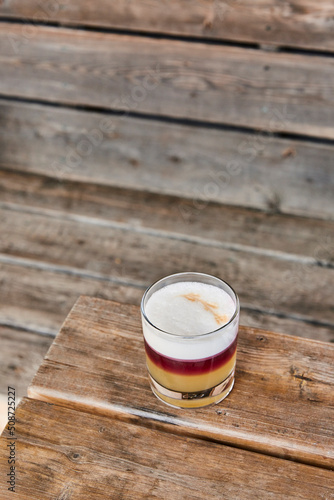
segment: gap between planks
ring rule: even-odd
[[[148,282],[144,280],[138,280],[138,278],[129,280],[130,275],[133,274],[133,278],[134,277],[136,273],[139,277],[138,272],[132,273],[136,269],[131,269],[131,265],[129,269],[131,274],[126,277],[124,276],[110,276],[109,272],[106,280],[106,273],[99,273],[93,270],[93,266],[90,266],[90,270],[84,269],[80,269],[80,262],[75,259],[72,259],[73,262],[77,262],[78,266],[66,266],[67,259],[58,259],[58,264],[56,261],[51,264],[51,266],[49,262],[41,262],[40,260],[36,260],[37,254],[39,255],[42,247],[35,253],[35,258],[31,258],[34,254],[33,252],[30,258],[25,258],[21,247],[17,247],[18,242],[16,242],[15,247],[7,247],[12,255],[7,254],[2,256],[2,262],[5,263],[15,265],[23,265],[29,268],[32,268],[36,270],[49,272],[53,272],[75,276],[84,279],[86,278],[93,281],[110,282],[114,284],[115,286],[118,285],[129,287],[133,286],[138,287],[138,291],[143,290],[148,284]],[[68,183],[67,189],[65,186],[60,186],[56,183],[51,185],[51,187],[48,183],[49,191],[48,193],[47,189],[44,193],[48,203],[53,206],[57,199],[55,196],[61,196],[61,203],[65,203],[68,209],[68,204],[63,197],[66,193],[68,188],[73,195],[76,201],[75,188],[76,184]],[[122,211],[122,219],[124,216],[124,208],[126,205],[128,198],[131,198],[133,202],[133,195],[128,192],[113,190],[112,202],[108,208],[107,213],[109,218],[111,214],[113,216],[111,217],[118,216],[119,218],[119,214],[117,215],[117,209]],[[88,188],[93,188],[93,197],[91,191],[85,192],[87,186],[81,184],[80,195],[80,202],[78,206],[77,201],[74,206],[69,205],[72,211],[75,210],[83,210],[84,214],[86,209],[88,211],[93,207],[95,211],[99,212],[100,209],[98,205],[94,205],[94,190],[96,186],[91,186]],[[170,219],[172,219],[167,223],[171,222],[175,225],[173,213],[168,212],[168,207],[174,205],[176,198],[164,197],[162,198],[166,201],[166,205],[164,209],[160,205],[161,212],[158,216],[153,222],[156,226],[158,220],[158,228],[164,227],[164,223]],[[13,174],[11,182],[15,183],[15,187],[20,194],[20,184],[22,181],[24,185],[28,186],[28,190],[32,189],[30,195],[35,192],[41,181],[43,185],[42,177],[34,176],[28,176],[28,179],[32,179],[34,181],[33,183],[27,182],[25,175],[21,180],[19,174]],[[289,318],[292,312],[282,314],[282,311],[270,311],[266,308],[262,307],[253,307],[248,298],[244,303],[247,309],[254,314],[259,314],[261,310],[269,316],[273,317],[272,313],[278,317],[285,317]],[[51,232],[48,237],[49,230],[45,230],[40,233],[43,228],[42,226],[47,223],[46,219],[44,222],[37,217],[36,219],[32,218],[30,222],[28,217],[27,221],[29,226],[34,228],[35,233],[38,226],[40,222],[42,225],[40,230],[36,234],[37,241],[41,243],[43,239],[47,238],[46,241],[51,238]],[[323,327],[329,326],[327,322],[326,324],[319,323],[319,321],[314,321],[314,318],[310,318],[302,314],[294,315],[293,319],[304,321],[305,324],[322,326]],[[283,221],[289,223],[293,222],[292,227],[290,230],[291,234],[295,233],[296,228],[293,229],[294,220],[295,221],[307,222],[306,226],[308,227],[309,221],[307,220],[289,217],[278,217],[284,227]],[[144,212],[140,215],[140,209],[138,212],[138,207],[141,207],[144,200],[147,202],[147,194],[141,193],[139,197],[135,203],[137,204],[134,210],[137,216],[141,217],[145,215]],[[317,226],[322,224],[323,228],[333,227],[324,222],[319,222],[315,229],[312,229],[312,238],[315,234],[314,231],[316,231],[320,228]],[[246,215],[248,212],[248,216],[244,219],[249,221],[250,214],[257,218],[260,214],[249,212],[246,210],[240,212]],[[11,217],[12,223],[8,224],[14,232],[14,228],[16,228],[16,233],[18,229],[17,226],[17,222],[15,217],[13,221]],[[86,239],[85,235],[87,231],[83,229],[85,225],[83,222],[82,227],[77,236],[82,236]],[[126,219],[130,220],[132,215],[133,215],[131,211],[127,210],[125,218]],[[58,224],[59,231],[63,227],[62,233],[65,229],[64,237],[67,233],[66,231],[67,224],[63,226]],[[156,204],[158,199],[161,201],[159,197],[151,197],[150,200]],[[232,213],[239,213],[235,208],[225,207],[226,210],[232,210]],[[161,237],[155,235],[158,233],[155,233],[152,241],[158,242],[159,238],[161,239]],[[121,237],[122,231],[117,230],[114,236]],[[44,186],[39,186],[43,188],[36,191],[37,195],[38,195],[44,191]],[[198,250],[196,250],[196,246],[202,246],[200,245],[196,245],[192,247],[197,256]],[[107,191],[102,193],[104,198],[108,199],[107,192]],[[42,204],[44,203],[43,198],[37,200],[37,204],[42,202]],[[37,237],[39,233],[44,235],[42,239]],[[86,259],[89,258],[89,251],[88,254],[82,256]],[[92,204],[84,205],[83,201],[87,202],[88,201]],[[152,223],[152,213],[149,217],[150,223]],[[111,208],[115,211],[112,214],[109,213]],[[309,229],[313,228],[313,223],[310,224]],[[220,210],[224,210],[224,207],[219,207]],[[18,234],[22,235],[22,229]],[[131,235],[133,232],[126,231]],[[100,199],[95,192],[95,200],[96,196]],[[9,180],[6,176],[4,180]],[[154,203],[152,208],[154,213]],[[45,258],[41,254],[41,259]],[[200,254],[198,254],[198,258],[201,258]],[[138,233],[142,236],[144,233]],[[186,244],[192,244],[187,241]],[[171,251],[173,252],[173,247],[171,247]],[[130,258],[129,265],[132,262]],[[215,208],[210,206],[209,209]],[[277,233],[276,238],[280,235]],[[8,186],[10,189],[10,181]],[[28,240],[31,239],[27,235]],[[173,269],[168,269],[169,272]],[[24,191],[26,194],[26,187]],[[272,224],[272,219],[269,219],[271,222]],[[104,238],[107,237],[105,233]],[[37,185],[35,184],[38,179]],[[35,210],[36,206],[32,209]],[[80,205],[82,201],[83,205]],[[310,240],[311,243],[314,240]],[[81,267],[87,267],[86,265]],[[17,324],[16,322],[11,324]],[[138,204],[139,200],[141,202]],[[24,228],[23,232],[26,230]],[[303,237],[307,236],[307,232],[305,236]],[[70,236],[68,234],[67,238]],[[11,224],[14,223],[14,226]],[[109,190],[108,194],[110,194]],[[34,196],[34,200],[36,199]],[[6,216],[4,220],[6,220]],[[187,229],[189,230],[189,226]],[[266,325],[268,326],[268,322]],[[233,236],[232,239],[233,242]]]
[[[12,199],[33,205],[33,211],[50,206],[60,208],[85,216],[90,213],[96,214],[101,218],[128,222],[130,226],[134,223],[133,217],[137,217],[135,226],[141,221],[156,230],[166,226],[175,229],[175,207],[180,199],[168,196],[159,196],[107,187],[65,182],[60,184],[56,181],[37,175],[2,172],[1,183],[1,198],[8,200]],[[220,220],[221,214],[227,211],[233,223],[229,230],[228,238],[234,242],[236,234],[240,238],[240,225],[247,223],[251,230],[252,234],[256,234],[255,229],[261,228],[257,243],[261,247],[261,243],[268,244],[268,230],[271,234],[273,223],[275,228],[274,240],[270,242],[269,249],[281,244],[282,236],[287,238],[291,251],[297,241],[290,239],[297,233],[303,235],[296,248],[300,253],[305,251],[312,256],[313,240],[329,231],[333,224],[325,221],[316,221],[298,217],[274,215],[268,218],[261,212],[209,204],[206,211],[201,212],[201,218],[177,228],[181,234],[186,231],[190,237],[198,232],[208,234],[209,220]],[[105,293],[103,283],[112,283],[116,288],[120,286],[130,291],[124,295],[139,302],[139,295],[149,283],[144,280],[128,280],[129,276],[108,276],[106,282],[105,273],[96,273],[91,266],[90,270],[83,269],[77,270],[78,266],[66,266],[66,259],[55,267],[56,263],[51,264],[32,259],[16,260],[25,257],[19,246],[16,250],[12,248],[13,256],[3,255],[3,262],[9,265],[24,266],[37,272],[36,278],[41,287],[41,277],[51,274],[57,280],[54,273],[59,274],[59,280],[64,281],[66,275],[75,277],[80,283],[78,290],[82,293],[101,293]],[[248,313],[248,324],[294,333],[292,322],[288,328],[288,322],[296,320],[300,323],[295,325],[300,336],[308,336],[318,335],[325,340],[330,339],[330,333],[312,331],[312,325],[322,329],[333,326],[301,315],[290,318],[291,313],[269,310],[263,307],[254,307],[248,298],[243,304]],[[47,331],[54,335],[57,329],[53,330],[43,322],[40,324],[33,322],[30,326]],[[7,314],[7,321],[3,315],[3,323],[22,326],[11,314],[9,323]],[[37,219],[33,218],[27,223],[36,230]],[[218,228],[214,225],[212,234],[216,238]],[[40,242],[46,237],[49,231],[45,229],[42,233],[44,236]],[[301,330],[302,323],[309,328],[305,328],[305,335]],[[132,291],[133,286],[137,287],[136,298]],[[14,280],[16,288],[23,285]],[[118,230],[114,233],[121,236],[122,232]],[[14,254],[18,250],[22,257]],[[159,239],[155,232],[154,241]],[[13,231],[16,225],[9,225]],[[192,250],[198,253],[195,245]],[[286,318],[286,322],[277,320]],[[39,293],[36,288],[34,294]]]
[[[56,210],[60,217],[82,217],[100,224],[116,224],[120,227],[130,226],[137,230],[162,231],[166,233],[177,233],[178,237],[195,238],[200,234],[203,239],[221,243],[233,243],[246,247],[252,242],[252,247],[277,251],[284,254],[296,254],[322,261],[334,262],[334,255],[331,251],[330,239],[334,237],[334,221],[265,211],[258,209],[193,199],[129,188],[111,186],[84,179],[80,180],[58,179],[42,174],[19,171],[0,168],[0,196],[3,206],[15,210],[28,211],[32,214],[43,213],[54,214]],[[316,248],[320,245],[327,247],[327,253],[319,255]],[[327,254],[327,258],[320,257]]]
[[[156,114],[148,112],[138,112],[134,110],[130,110],[114,109],[87,103],[85,104],[73,103],[66,101],[52,101],[33,97],[2,93],[0,92],[0,103],[11,102],[14,104],[23,104],[73,111],[92,113],[96,113],[107,116],[116,118],[126,118],[138,120],[146,120],[149,122],[156,122],[194,128],[200,128],[208,130],[245,134],[256,137],[262,134],[273,139],[278,139],[304,142],[309,144],[334,146],[334,138],[321,137],[321,136],[304,134],[300,132],[280,131],[267,129],[263,126],[253,126],[249,124],[237,125],[230,123],[226,123],[212,122],[198,119],[174,116],[170,116],[166,114]],[[295,53],[289,50],[289,53]]]
[[[208,245],[174,240],[146,234],[94,226],[87,230],[87,224],[56,219],[51,226],[48,218],[38,215],[22,215],[15,212],[0,211],[0,215],[2,222],[1,261],[11,264],[18,262],[10,261],[12,257],[22,259],[21,263],[27,267],[38,267],[49,270],[49,263],[55,270],[121,284],[146,285],[167,274],[192,268],[196,268],[205,273],[222,275],[239,289],[240,301],[289,314],[295,313],[319,319],[332,316],[328,295],[334,276],[332,269],[293,263],[266,256],[217,248]],[[317,298],[312,302],[311,297],[317,291]],[[151,266],[147,266],[147,262],[151,262]]]
[[[300,0],[297,7],[292,4],[281,5],[273,0],[266,0],[257,5],[250,5],[247,0],[226,3],[207,0],[188,0],[187,10],[181,0],[168,0],[168,9],[165,2],[152,2],[148,0],[142,0],[139,7],[129,2],[121,1],[110,4],[104,0],[97,0],[92,10],[89,2],[80,0],[67,0],[61,9],[49,9],[36,0],[32,0],[28,3],[13,0],[0,4],[0,18],[13,22],[34,23],[57,23],[79,28],[103,30],[126,30],[130,33],[146,34],[150,36],[166,36],[195,38],[201,40],[227,40],[234,43],[270,44],[273,49],[282,45],[301,49],[333,51],[334,47],[330,21],[333,11],[331,3],[327,0],[319,0],[316,5],[305,0]]]
[[[30,25],[34,27],[42,27],[63,28],[71,30],[119,35],[141,37],[150,39],[178,41],[189,43],[201,43],[207,45],[211,45],[231,47],[236,47],[245,49],[256,50],[273,53],[274,52],[306,55],[311,57],[316,56],[334,58],[334,49],[322,50],[319,48],[293,46],[286,43],[261,43],[261,41],[245,41],[234,39],[222,38],[216,38],[208,36],[195,36],[169,33],[165,32],[144,31],[133,29],[127,29],[98,26],[82,23],[66,21],[47,21],[28,19],[23,19],[3,16],[0,11],[0,23],[18,25]]]
[[[14,289],[22,289],[24,293],[16,293],[15,296],[21,305],[19,312],[8,299],[3,301],[3,310],[1,314],[1,323],[11,326],[25,329],[28,323],[30,330],[42,331],[52,336],[56,335],[63,321],[80,294],[84,294],[114,300],[120,300],[125,303],[138,304],[147,284],[138,284],[137,288],[122,282],[111,281],[111,286],[106,286],[108,281],[71,273],[67,274],[60,266],[56,269],[48,265],[27,261],[28,267],[22,266],[20,259],[10,258],[5,261],[10,266],[5,268],[5,273]],[[275,330],[297,335],[301,337],[317,337],[326,342],[333,342],[334,325],[314,320],[307,317],[279,313],[269,310],[265,310],[246,304],[245,309],[241,308],[241,316],[246,325]],[[38,311],[31,303],[31,297],[26,297],[31,287],[34,299],[38,301]],[[28,283],[38,283],[36,288]],[[44,305],[45,299],[50,296],[48,302]],[[52,283],[52,287],[48,287],[48,283]],[[23,282],[20,281],[23,274]],[[17,318],[21,316],[21,322]]]
[[[15,55],[9,38],[21,35],[21,26],[3,23],[0,37],[5,43],[2,57],[6,62],[1,77],[0,90],[3,95],[20,95],[24,97],[79,104],[86,104],[125,111],[129,108],[135,111],[208,121],[214,123],[224,123],[242,127],[251,123],[254,128],[267,128],[268,115],[263,108],[278,110],[283,102],[289,102],[289,115],[279,121],[279,131],[334,139],[331,125],[333,112],[330,97],[330,85],[323,85],[322,81],[330,82],[334,71],[334,60],[318,56],[310,58],[300,54],[269,53],[232,47],[206,46],[200,43],[188,44],[180,41],[156,40],[131,36],[107,34],[48,27],[37,27],[33,39]],[[149,68],[159,75],[157,85],[149,94],[149,98],[131,101],[131,92],[135,88],[133,82],[148,75]],[[130,95],[130,104],[124,105],[123,95]],[[55,73],[62,82],[60,87],[55,80]],[[59,43],[67,49],[59,51]],[[80,58],[79,62],[73,63],[76,56]],[[118,97],[111,102],[110,95]],[[109,52],[113,58],[110,65]],[[268,65],[270,72],[264,70]],[[310,92],[313,99],[308,98]]]
[[[46,187],[50,197],[55,198],[56,183],[71,186],[77,192],[75,181],[80,182],[86,192],[88,183],[92,183],[95,190],[98,186],[105,202],[109,203],[102,188],[113,188],[131,189],[137,197],[140,191],[163,194],[166,200],[173,196],[179,207],[181,197],[191,202],[192,206],[186,206],[186,218],[198,215],[199,209],[213,203],[260,210],[270,213],[314,217],[325,220],[333,218],[333,182],[330,167],[334,153],[333,146],[264,137],[261,133],[251,136],[245,133],[207,129],[120,116],[108,118],[103,114],[0,100],[0,111],[2,135],[0,141],[2,169],[46,176],[50,184],[54,178],[55,185]],[[90,141],[91,134],[97,134],[100,138],[87,157],[76,156],[81,141]],[[112,130],[101,132],[105,120],[111,120]],[[72,155],[80,162],[72,166]],[[23,186],[19,176],[16,180]],[[71,197],[71,193],[67,192],[65,197]],[[41,182],[41,187],[45,192],[45,186]]]

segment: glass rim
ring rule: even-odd
[[[157,280],[148,287],[145,291],[142,298],[140,307],[142,315],[147,322],[156,330],[165,335],[182,340],[187,339],[198,339],[206,337],[214,334],[222,330],[223,330],[233,322],[237,316],[240,310],[240,305],[238,296],[234,289],[225,281],[213,275],[205,274],[207,273],[194,272],[188,271],[190,272],[184,272],[172,274],[164,277]],[[146,315],[144,303],[148,293],[155,286],[168,278],[179,277],[185,276],[188,275],[192,275],[205,277],[209,278],[213,278],[227,286],[232,292],[235,299],[235,310],[232,316],[228,322],[214,330],[197,335],[179,335],[174,333],[168,332],[158,327],[152,323]]]

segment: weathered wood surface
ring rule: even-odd
[[[333,474],[328,470],[283,460],[192,438],[188,438],[119,421],[25,398],[18,407],[16,431],[17,469],[16,497],[32,500],[65,499],[77,500],[110,498],[131,500],[148,499],[176,500],[237,498],[241,500],[268,499],[267,498],[313,500],[317,498],[330,498],[334,491]],[[8,441],[9,435],[6,429],[0,440],[0,462],[2,471],[7,471]],[[5,476],[1,473],[0,492],[4,498],[9,498]]]
[[[98,414],[108,414],[119,419],[165,429],[172,433],[198,437],[284,458],[328,468],[334,468],[333,376],[334,346],[327,344],[241,327],[239,335],[236,380],[235,386],[229,397],[217,406],[186,412],[169,410],[151,394],[146,373],[139,307],[82,297],[77,303],[51,347],[28,391],[30,397],[56,403]]]
[[[211,201],[274,211],[320,217],[333,218],[334,211],[332,166],[334,157],[334,145],[320,144],[224,130],[217,130],[128,117],[108,116],[98,113],[11,102],[0,100],[0,163],[10,169],[38,173],[61,180],[74,179],[91,183],[176,195],[193,200],[195,214]],[[269,113],[268,127],[271,119],[278,126],[287,109],[282,105],[277,116]],[[183,212],[186,218],[189,214],[189,210]]]
[[[18,329],[0,326],[1,349],[0,354],[0,398],[6,398],[8,385],[16,389],[16,396],[19,398],[26,396],[28,386],[43,360],[46,353],[52,342],[53,337]],[[244,322],[248,320],[251,325],[256,326],[256,317],[252,317],[250,313],[243,314],[243,318]],[[267,319],[268,326],[275,328],[275,317],[270,315]],[[283,328],[282,319],[278,318],[278,322],[277,331]],[[292,325],[289,325],[290,331],[295,331],[295,322],[291,321]],[[261,319],[259,322],[263,328],[265,316],[260,315]],[[301,333],[305,333],[300,326],[299,326]],[[306,329],[306,334],[310,334]],[[60,317],[59,324],[62,321]],[[327,340],[327,337],[323,337]]]
[[[26,396],[27,392],[27,387],[38,369],[46,353],[52,342],[53,338],[49,336],[45,336],[31,332],[18,329],[0,326],[1,351],[0,358],[0,394],[7,395],[8,386],[14,387],[16,391],[16,397],[20,398]]]
[[[128,111],[205,121],[210,123],[250,127],[334,139],[333,123],[334,117],[333,95],[334,79],[334,59],[320,56],[309,57],[303,54],[277,53],[234,47],[188,42],[73,30],[50,27],[35,27],[33,36],[27,40],[22,33],[22,25],[2,23],[0,37],[1,52],[0,61],[0,93],[7,96],[22,97],[63,104],[95,106],[110,110]],[[275,114],[281,116],[283,107],[286,115],[275,121]]]
[[[245,247],[235,251],[205,240],[201,242],[185,241],[181,238],[171,238],[163,234],[152,234],[148,231],[134,231],[131,226],[114,227],[85,220],[62,218],[56,213],[37,214],[0,208],[1,239],[0,244],[0,257],[11,256],[60,267],[69,271],[79,269],[82,274],[107,280],[116,280],[124,284],[132,284],[142,289],[163,276],[192,269],[219,276],[234,286],[241,300],[241,304],[256,309],[319,321],[325,321],[334,325],[334,313],[332,305],[332,292],[334,288],[334,269],[292,259],[287,253],[281,257],[260,254],[251,251]]]
[[[45,354],[52,341],[51,335],[56,335],[64,319],[80,293],[90,293],[117,300],[123,300],[138,304],[143,291],[129,286],[122,286],[97,280],[49,271],[26,269],[19,266],[2,266],[0,273],[2,286],[0,292],[0,323],[14,324],[24,329],[28,327],[40,333],[35,333],[21,329],[0,326],[1,349],[0,354],[0,394],[6,397],[8,385],[15,387],[18,398],[27,395],[27,388],[42,361]],[[266,315],[252,311],[242,310],[242,324],[291,333],[301,336],[315,338],[326,341],[334,341],[334,334],[333,329],[319,326],[315,327],[310,324],[286,318],[281,318],[271,314]]]
[[[290,254],[290,258],[307,257],[327,266],[334,265],[334,221],[285,215],[275,212],[267,212],[197,200],[190,200],[180,197],[151,193],[146,191],[125,189],[91,182],[81,182],[53,179],[47,176],[0,169],[0,207],[25,213],[48,214],[55,217],[84,222],[108,225],[118,227],[131,227],[132,231],[146,232],[173,238],[203,243],[204,241],[236,249],[242,248],[273,255]]]
[[[1,295],[0,308],[0,323],[52,335],[56,335],[63,321],[80,294],[84,294],[138,305],[145,289],[120,280],[87,273],[85,270],[64,268],[36,262],[11,258],[7,261],[0,264]],[[243,307],[241,314],[241,322],[246,325],[260,327],[291,334],[330,342],[334,342],[333,326],[320,322],[320,324],[277,315],[268,312],[264,314],[261,310],[253,310],[249,307]]]
[[[0,17],[47,22],[59,22],[70,25],[112,28],[186,36],[197,36],[222,40],[228,40],[325,50],[334,50],[334,43],[332,34],[334,9],[331,0],[320,0],[316,2],[308,0],[287,1],[283,3],[278,0],[263,0],[252,3],[247,0],[224,1],[220,0],[188,0],[186,4],[179,0],[157,1],[143,0],[139,3],[123,0],[111,3],[106,0],[95,0],[93,9],[90,2],[79,0],[68,0],[60,3],[42,4],[37,0],[26,2],[18,0],[8,0],[0,5]],[[28,38],[33,31],[24,25],[22,30]]]
[[[138,304],[145,289],[129,285],[121,284],[116,280],[95,276],[87,276],[87,272],[79,270],[75,271],[70,269],[53,267],[47,264],[43,268],[43,263],[25,262],[14,260],[10,263],[0,263],[1,298],[0,307],[0,323],[6,325],[38,332],[44,334],[55,335],[80,294],[84,293],[88,295]],[[324,334],[329,336],[329,331]]]
[[[1,294],[0,323],[55,334],[80,293],[138,304],[144,289],[150,282],[148,275],[138,274],[140,255],[145,259],[147,255],[145,243],[139,256],[133,251],[123,273],[123,250],[132,237],[137,241],[161,241],[162,255],[166,257],[161,268],[155,267],[151,279],[180,269],[175,260],[180,254],[178,243],[188,252],[192,248],[193,264],[202,263],[207,271],[215,272],[206,254],[211,255],[211,244],[215,254],[234,255],[240,264],[240,254],[246,256],[251,253],[260,266],[255,273],[263,277],[262,255],[270,262],[281,258],[285,270],[289,269],[297,287],[312,283],[313,278],[307,273],[314,259],[332,265],[332,222],[263,213],[208,203],[199,207],[189,200],[134,191],[128,191],[89,183],[61,182],[43,176],[3,171],[0,176],[0,198],[3,208],[3,235],[8,230],[8,238],[2,238],[1,245],[8,255],[1,255]],[[252,302],[243,302],[242,323],[326,341],[333,340],[333,330],[325,313],[315,325],[310,317],[298,316],[306,321],[297,321],[295,313],[270,311],[268,299],[279,299],[276,293],[280,287],[276,285],[259,305],[255,296]],[[101,267],[97,269],[92,237],[96,229],[104,240],[97,254],[103,256]],[[168,238],[168,246],[164,249],[164,238]],[[321,288],[330,296],[330,289]],[[117,246],[122,240],[123,244],[117,252]],[[62,234],[66,241],[63,250]],[[220,227],[224,219],[224,232]],[[333,276],[330,269],[327,278]],[[284,284],[281,276],[278,283]]]
[[[244,0],[221,5],[221,1],[191,1],[186,10],[179,2],[117,2],[111,5],[98,0],[93,9],[86,3],[73,0],[45,5],[9,0],[0,4],[0,18],[22,19],[22,24],[0,23],[0,94],[44,101],[43,106],[0,99],[0,169],[0,205],[2,209],[0,248],[0,324],[1,341],[0,368],[3,383],[13,379],[22,396],[48,340],[26,330],[54,335],[80,293],[138,304],[145,287],[158,275],[188,269],[185,255],[179,260],[177,252],[190,252],[190,265],[221,275],[228,259],[233,271],[229,279],[244,289],[242,319],[244,324],[333,342],[333,317],[330,302],[333,270],[322,269],[317,279],[315,261],[329,267],[333,265],[333,230],[331,221],[284,216],[278,212],[333,219],[333,179],[331,173],[334,149],[331,143],[272,137],[274,131],[333,139],[333,59],[317,55],[277,53],[206,43],[205,38],[329,50],[334,49],[330,17],[334,7],[325,0],[316,3],[305,0],[282,5],[274,0],[263,0],[255,6]],[[23,20],[34,20],[167,34],[202,37],[204,43],[90,32],[33,26]],[[153,253],[147,251],[146,239],[162,257],[146,277],[143,272]],[[226,129],[216,124],[244,126],[265,131],[257,133]],[[73,105],[102,108],[97,112],[69,109]],[[156,116],[150,118],[127,116],[127,110]],[[181,125],[174,118],[190,118],[201,122]],[[120,117],[104,111],[124,109]],[[36,355],[28,349],[30,340],[36,348]],[[149,78],[148,71],[155,70],[156,81]],[[261,209],[268,213],[244,209],[239,206]],[[261,288],[266,279],[274,286],[270,287]],[[101,245],[95,253],[93,238]],[[167,115],[175,124],[160,120]],[[138,250],[125,250],[135,244]],[[285,294],[284,281],[290,290]]]

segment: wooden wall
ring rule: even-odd
[[[5,392],[8,383],[16,384],[21,395],[57,330],[80,293],[137,303],[147,285],[165,274],[191,269],[216,274],[232,283],[241,297],[242,323],[326,341],[334,341],[333,277],[334,245],[333,199],[334,119],[334,6],[329,0],[260,0],[254,3],[247,0],[195,0],[92,2],[73,0],[30,1],[6,0],[0,4],[0,330],[2,347],[0,392]]]

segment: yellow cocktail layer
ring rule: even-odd
[[[225,380],[234,368],[236,360],[236,351],[229,361],[222,366],[212,371],[198,375],[181,375],[167,371],[157,366],[146,355],[146,361],[149,372],[154,379],[162,386],[170,390],[178,392],[191,392],[202,391],[213,387]]]

